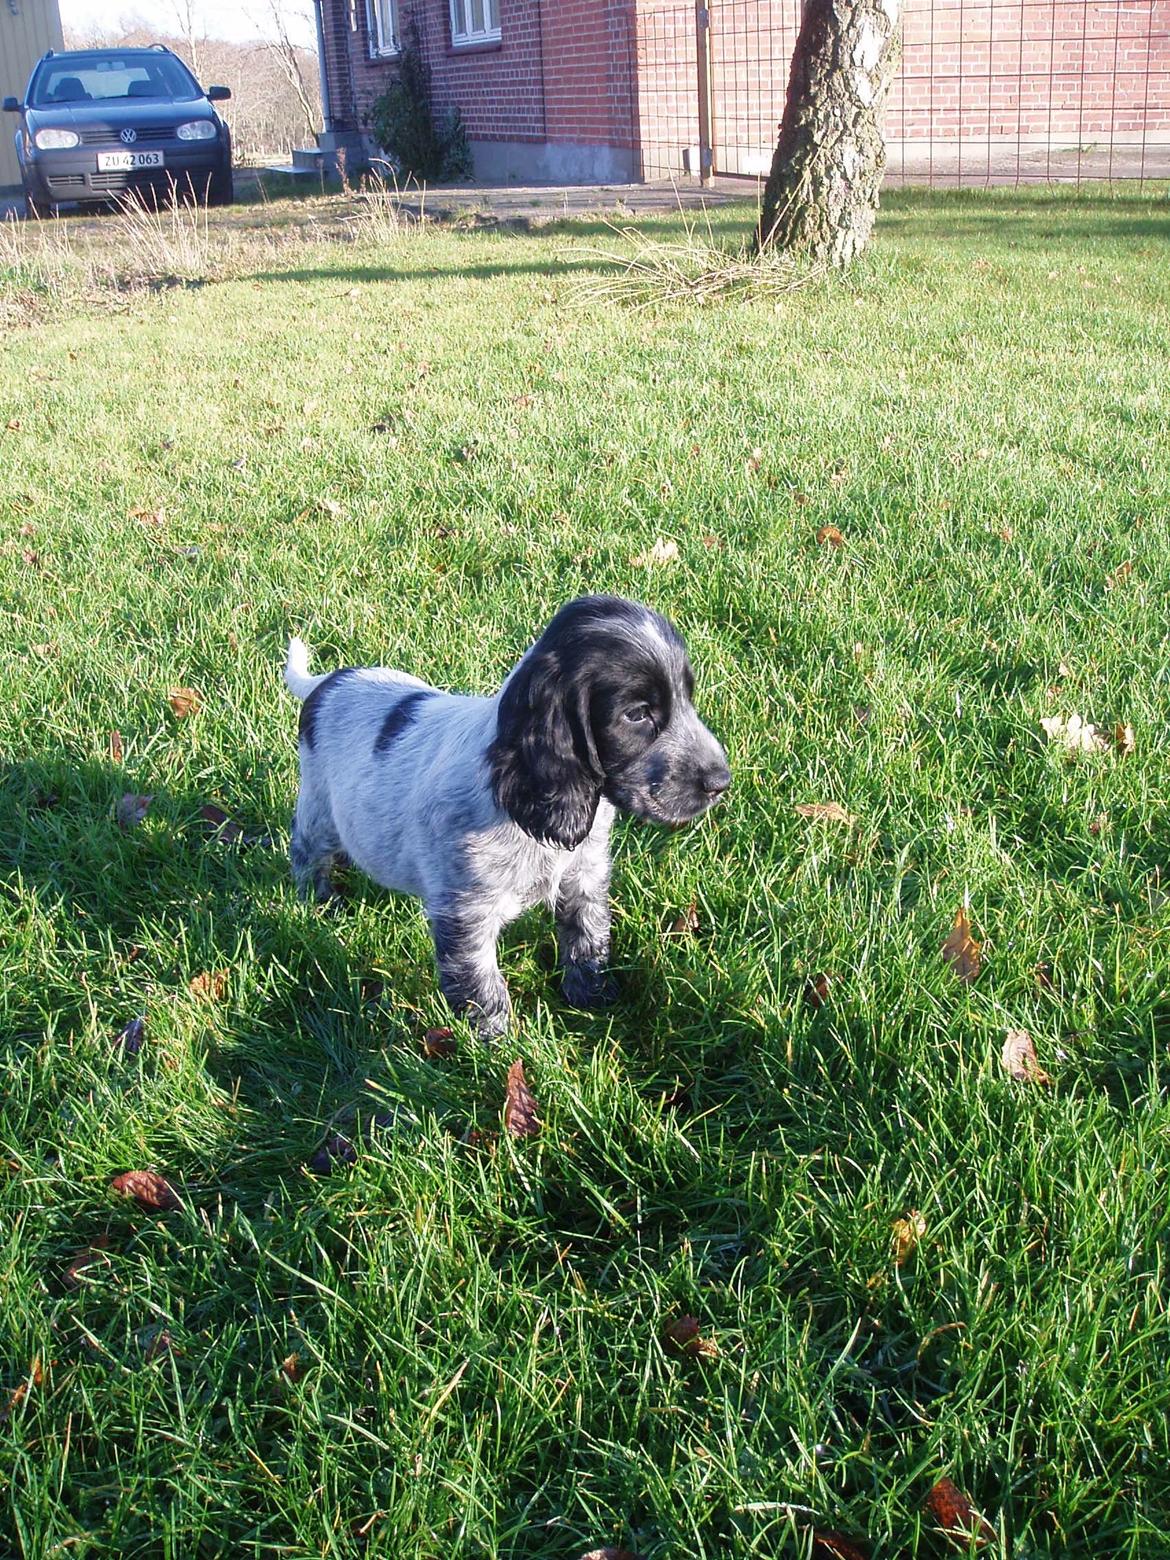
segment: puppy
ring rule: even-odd
[[[496,959],[500,929],[540,901],[554,909],[565,999],[576,1008],[605,1005],[617,995],[605,968],[610,942],[609,837],[616,808],[662,824],[694,820],[724,794],[731,778],[724,749],[697,716],[691,701],[694,680],[683,641],[669,621],[643,605],[611,596],[586,596],[564,605],[492,698],[441,692],[403,671],[350,668],[312,677],[303,641],[291,639],[284,676],[290,691],[303,701],[299,721],[300,789],[292,827],[292,872],[301,892],[330,897],[332,867],[353,862],[381,886],[422,898],[433,937],[440,984],[448,1003],[489,1037],[507,1031],[510,999]]]

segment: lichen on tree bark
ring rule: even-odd
[[[846,265],[861,251],[871,234],[886,160],[882,116],[896,61],[900,0],[807,0],[791,67],[785,108],[762,204],[758,246],[799,250],[821,264]]]

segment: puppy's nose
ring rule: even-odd
[[[728,788],[731,782],[731,775],[729,767],[725,763],[708,771],[703,777],[702,784],[704,792],[713,800],[721,796]]]

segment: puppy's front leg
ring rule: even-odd
[[[610,948],[609,857],[604,841],[600,846],[591,841],[582,848],[562,878],[558,892],[555,912],[560,960],[564,973],[561,992],[570,1006],[587,1009],[606,1006],[615,1001],[619,991],[616,980],[604,971]]]
[[[504,1035],[510,1026],[511,1004],[506,985],[498,967],[496,945],[497,929],[484,921],[483,917],[446,910],[429,912],[440,986],[449,1004],[456,1013],[465,1015],[481,1036],[488,1038]]]

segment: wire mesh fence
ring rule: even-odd
[[[901,56],[886,111],[887,181],[952,186],[1170,178],[1170,0],[906,0],[903,10]],[[801,0],[712,0],[706,13],[687,0],[636,0],[637,127],[644,178],[657,179],[697,173],[702,165],[698,87],[704,15],[709,26],[710,166],[717,175],[766,175],[774,146],[800,21]]]

